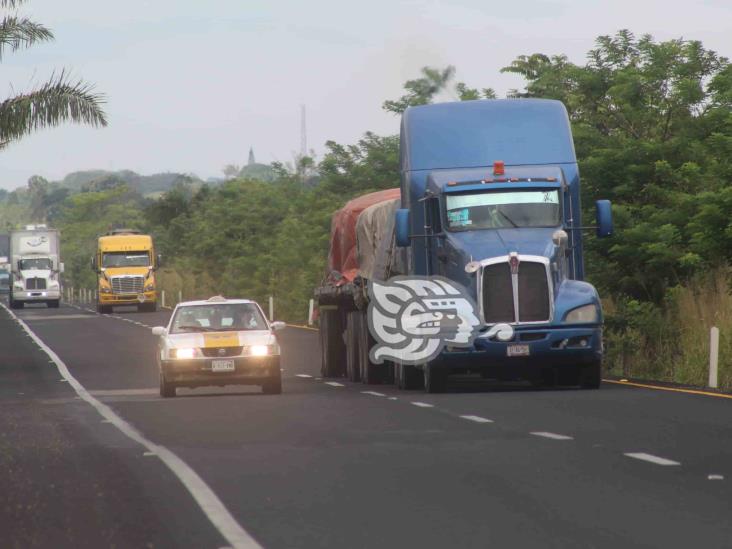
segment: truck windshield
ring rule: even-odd
[[[561,224],[561,210],[558,190],[544,190],[500,191],[453,194],[446,194],[447,224],[449,230],[454,231],[499,228],[553,227]]]
[[[28,258],[20,260],[20,270],[29,270],[33,269],[40,270],[52,270],[52,263],[50,258]]]
[[[102,267],[108,268],[109,267],[125,267],[150,266],[150,258],[148,252],[144,251],[133,251],[131,252],[115,252],[103,253],[102,258]]]
[[[267,330],[267,325],[258,307],[251,303],[241,303],[237,304],[220,304],[189,306],[179,307],[171,325],[171,333],[180,333],[218,331]]]

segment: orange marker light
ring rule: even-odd
[[[494,161],[493,174],[496,175],[504,175],[505,173],[505,169],[504,162],[502,161]]]

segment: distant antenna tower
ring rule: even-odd
[[[301,157],[307,156],[307,140],[306,117],[306,108],[304,104],[301,104],[301,138],[300,151]]]

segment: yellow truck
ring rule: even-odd
[[[157,299],[155,273],[160,264],[160,257],[155,254],[152,237],[133,230],[118,229],[99,237],[96,253],[92,259],[92,268],[97,274],[97,310],[101,313],[110,313],[113,306],[125,306],[136,305],[139,311],[153,312],[157,310]]]

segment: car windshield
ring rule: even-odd
[[[448,229],[452,231],[501,228],[551,227],[561,225],[561,216],[559,190],[545,190],[499,191],[471,193],[451,194],[446,195],[447,223]]]
[[[20,270],[29,270],[33,269],[40,270],[48,270],[52,269],[52,263],[50,258],[28,258],[20,260]]]
[[[267,324],[258,306],[253,303],[220,303],[179,307],[171,324],[171,333],[181,333],[219,331],[262,330],[267,330]]]
[[[130,267],[139,266],[144,267],[150,265],[150,257],[148,251],[131,251],[129,252],[113,252],[103,253],[102,258],[102,267],[108,268],[111,267]]]

